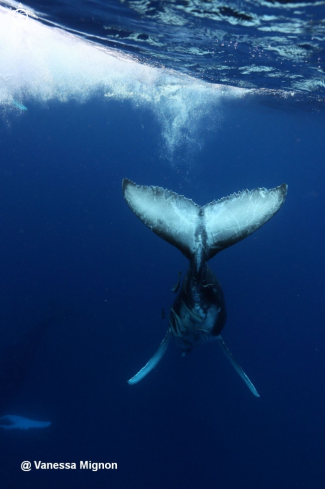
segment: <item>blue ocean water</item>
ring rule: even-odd
[[[171,2],[63,2],[0,3],[0,246],[1,274],[0,417],[9,414],[52,423],[45,429],[0,430],[0,485],[4,488],[167,488],[321,488],[324,484],[325,395],[322,386],[325,364],[324,298],[325,178],[324,44],[325,2],[254,1],[208,2],[197,1]],[[158,367],[136,386],[126,384],[156,350],[168,327],[168,312],[176,296],[171,291],[181,269],[184,275],[189,262],[179,251],[148,230],[132,213],[123,199],[121,184],[124,177],[143,185],[157,185],[180,193],[202,205],[246,188],[289,186],[287,200],[277,215],[254,234],[217,255],[209,263],[224,289],[228,316],[223,338],[262,396],[255,399],[212,341],[183,357],[172,343]],[[79,470],[80,461],[118,463],[117,470]],[[78,469],[36,469],[33,461],[75,463]],[[31,460],[32,470],[23,473],[21,462]]]

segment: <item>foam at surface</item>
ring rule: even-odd
[[[170,154],[181,144],[190,143],[196,138],[198,125],[207,116],[211,124],[218,119],[218,104],[222,97],[242,96],[246,90],[210,84],[160,68],[145,65],[117,50],[111,50],[102,46],[82,39],[59,28],[46,26],[31,17],[27,17],[18,12],[0,7],[0,107],[18,111],[17,102],[28,108],[28,100],[32,99],[37,102],[56,100],[62,102],[73,100],[84,102],[96,94],[104,99],[129,100],[137,107],[148,108],[153,111],[162,127],[162,133],[165,145]]]

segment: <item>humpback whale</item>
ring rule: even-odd
[[[202,206],[183,196],[169,190],[154,186],[144,186],[138,185],[127,179],[123,179],[122,186],[124,198],[133,213],[156,234],[179,249],[189,261],[189,267],[177,296],[170,310],[168,330],[156,353],[138,373],[127,382],[132,385],[140,381],[156,366],[163,356],[173,336],[177,345],[185,353],[208,341],[216,340],[232,365],[254,395],[259,398],[257,390],[224,343],[221,333],[226,321],[226,310],[223,291],[215,275],[206,263],[222,250],[240,241],[261,227],[281,208],[287,193],[287,185],[283,184],[273,189],[258,188],[251,191],[245,190]]]
[[[19,391],[23,385],[30,372],[42,342],[51,326],[57,322],[60,317],[56,311],[51,311],[51,313],[47,318],[31,327],[25,334],[14,343],[7,346],[1,350],[0,357],[0,412],[3,411]]]

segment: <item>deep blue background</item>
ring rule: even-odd
[[[324,333],[324,203],[325,157],[324,114],[271,108],[251,100],[224,103],[219,130],[207,134],[205,148],[190,156],[187,164],[178,153],[172,163],[165,160],[161,149],[160,128],[150,113],[133,110],[130,105],[94,100],[84,105],[69,104],[41,107],[28,103],[29,110],[7,123],[1,122],[0,145],[0,305],[2,347],[19,341],[35,325],[54,315],[54,323],[46,332],[22,387],[2,408],[1,414],[13,414],[53,421],[49,429],[0,431],[0,454],[1,488],[113,487],[266,488],[283,487],[299,489],[323,487],[325,450]],[[182,255],[143,226],[130,211],[122,198],[121,183],[123,176],[142,184],[159,185],[184,194],[201,205],[244,188],[273,187],[284,182],[290,185],[287,200],[280,212],[257,233],[217,256],[210,264],[224,288],[229,318],[222,337],[257,388],[262,398],[254,398],[213,343],[205,345],[183,358],[173,344],[158,367],[136,387],[125,382],[145,364],[165,334],[168,322],[160,317],[162,306],[167,311],[175,297],[170,291],[179,270],[185,271],[188,263]],[[118,462],[118,471],[34,471],[22,474],[19,464],[24,460],[51,462]]]

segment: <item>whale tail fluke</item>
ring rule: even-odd
[[[286,197],[288,186],[284,184],[271,190],[260,188],[250,191],[246,190],[212,202],[202,207],[196,204],[191,200],[161,187],[149,186],[139,186],[125,178],[122,185],[124,197],[127,203],[136,216],[154,232],[162,238],[176,247],[189,259],[195,256],[204,239],[204,247],[205,259],[209,260],[220,251],[238,242],[251,234],[268,221],[281,207]]]

